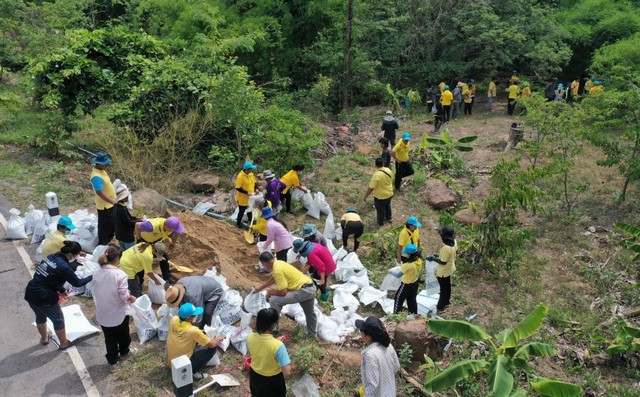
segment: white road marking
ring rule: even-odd
[[[88,371],[86,366],[79,353],[76,347],[72,345],[67,351],[71,360],[82,383],[88,397],[101,397]],[[31,259],[27,253],[23,246],[19,245],[17,241],[14,241],[14,245],[30,275],[33,276],[34,272]],[[6,231],[7,227],[7,220],[0,212],[0,224]]]

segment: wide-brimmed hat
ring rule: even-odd
[[[243,170],[252,170],[258,167],[250,161],[248,161],[243,164]]]
[[[311,242],[302,240],[300,239],[296,239],[293,243],[293,249],[294,253],[299,253],[300,255],[305,257],[309,255],[313,250],[313,245]]]
[[[449,226],[444,226],[443,228],[439,229],[438,228],[438,233],[441,237],[446,238],[454,238],[455,236],[455,231]]]
[[[267,206],[262,209],[262,217],[263,219],[267,219],[275,216],[275,214],[272,209]]]
[[[185,230],[183,225],[181,223],[180,219],[174,216],[170,216],[172,217],[167,218],[165,222],[165,226],[169,227],[177,233],[180,234],[184,233]]]
[[[390,110],[387,110],[386,113],[387,115],[391,115],[394,113]]]
[[[382,335],[385,331],[384,325],[379,318],[374,316],[370,316],[364,320],[355,320],[355,327],[362,331],[368,335]]]
[[[112,163],[112,159],[104,152],[99,152],[91,159],[91,163],[93,164],[102,165],[108,165]]]
[[[203,313],[205,308],[201,307],[197,307],[195,306],[191,303],[184,303],[180,308],[178,312],[180,319],[184,320],[190,317],[199,315]]]
[[[301,236],[302,238],[306,238],[315,235],[317,231],[317,229],[316,225],[312,224],[306,224],[302,226]]]
[[[128,189],[123,189],[117,193],[116,200],[117,201],[119,202],[129,197],[130,193]]]
[[[172,308],[179,306],[183,299],[185,294],[185,289],[183,285],[179,284],[176,284],[169,287],[165,292],[165,300],[168,306]]]
[[[266,170],[264,171],[263,172],[263,176],[262,174],[263,179],[268,180],[266,179],[271,179],[275,178],[275,174],[270,170]]]
[[[57,225],[60,226],[64,227],[70,230],[72,230],[76,229],[76,227],[69,216],[62,216],[58,221]]]
[[[419,228],[422,226],[421,224],[415,216],[412,216],[407,219],[406,224],[414,226],[418,228]]]

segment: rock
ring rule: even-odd
[[[144,214],[150,217],[164,216],[167,211],[168,207],[164,197],[154,190],[149,188],[143,188],[132,193],[134,207],[137,209],[142,209]]]
[[[334,352],[334,356],[337,362],[341,363],[344,367],[349,368],[359,368],[361,361],[361,353],[358,351],[341,350]]]
[[[207,173],[200,173],[191,176],[187,178],[186,183],[188,187],[192,192],[196,193],[211,192],[215,190],[218,186],[220,182],[220,178],[215,175]]]
[[[214,212],[220,214],[226,214],[232,212],[235,208],[235,203],[233,202],[231,193],[221,192],[213,195],[210,201],[217,205],[211,210]]]
[[[410,320],[397,324],[394,334],[393,343],[394,347],[397,351],[401,350],[403,345],[408,342],[412,349],[412,360],[423,362],[425,353],[435,361],[442,359],[443,349],[449,340],[440,336],[428,333],[426,329],[426,319],[418,319],[416,320]]]
[[[445,185],[445,183],[437,179],[428,179],[426,186],[426,191],[427,201],[432,208],[439,210],[445,210],[450,208],[460,202],[460,198],[459,195]]]
[[[589,226],[587,230],[591,233],[596,233],[596,227],[592,226]]]
[[[471,210],[467,209],[463,209],[455,213],[454,218],[458,223],[466,224],[470,225],[473,224],[477,224],[481,223],[481,219],[474,213]]]
[[[362,153],[367,155],[373,153],[375,149],[374,148],[372,145],[357,143],[355,145],[355,151]]]
[[[334,132],[339,135],[344,137],[350,135],[350,127],[348,126],[339,126],[341,127],[336,127],[334,128]]]

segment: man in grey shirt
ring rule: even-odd
[[[204,311],[202,321],[197,324],[202,330],[205,324],[210,326],[213,313],[218,303],[224,292],[222,287],[214,278],[203,276],[189,276],[181,279],[174,285],[169,287],[166,291],[165,295],[165,299],[169,307],[178,307],[182,304],[188,302],[192,303],[195,307],[204,307]]]

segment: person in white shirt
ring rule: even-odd
[[[393,397],[397,396],[395,375],[400,367],[399,361],[394,347],[390,343],[390,338],[379,318],[371,316],[363,320],[356,320],[355,325],[361,332],[361,335],[364,341],[368,346],[362,351],[361,376],[363,385],[359,391],[361,397]]]

